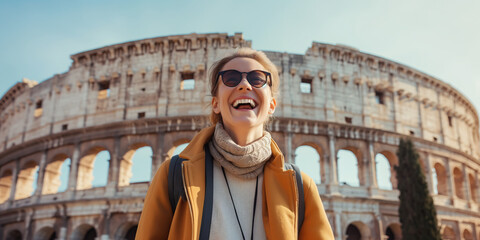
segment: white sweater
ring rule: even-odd
[[[242,240],[242,234],[236,218],[234,209],[220,164],[214,164],[213,171],[213,200],[212,219],[210,233],[210,239],[219,240]],[[238,215],[246,240],[250,240],[252,229],[253,202],[255,196],[256,178],[248,179],[240,178],[225,171]],[[262,194],[263,172],[258,176],[258,186],[257,201],[255,213],[254,228],[254,234],[253,239],[258,240],[264,240],[266,239],[262,215]]]

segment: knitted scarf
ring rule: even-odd
[[[246,179],[254,178],[263,172],[263,167],[270,158],[272,153],[271,150],[271,136],[269,132],[264,131],[263,137],[245,146],[241,146],[235,143],[223,127],[223,124],[217,123],[213,137],[209,143],[209,149],[212,156],[218,164],[220,164],[224,169],[233,174]]]

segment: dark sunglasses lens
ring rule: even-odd
[[[235,87],[242,79],[242,75],[240,72],[236,71],[225,71],[222,76],[222,80],[225,85],[229,87]]]
[[[258,71],[253,71],[248,73],[247,78],[248,82],[253,86],[257,88],[259,88],[266,84],[267,79],[266,79],[267,77],[265,73]]]

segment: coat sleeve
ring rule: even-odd
[[[168,184],[167,179],[170,160],[166,160],[157,171],[150,185],[145,199],[143,208],[138,226],[135,240],[165,239],[168,238],[169,231],[172,220],[172,215],[173,215],[168,195]]]
[[[303,185],[304,189],[305,207],[305,216],[304,221],[302,227],[300,231],[299,239],[304,240],[310,239],[327,240],[333,240],[334,238],[333,232],[324,209],[316,184],[313,181],[309,176],[302,172]]]

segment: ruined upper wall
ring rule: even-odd
[[[0,101],[0,150],[3,151],[13,146],[56,133],[115,122],[145,118],[205,115],[209,113],[210,94],[208,84],[208,70],[214,62],[239,47],[250,47],[252,42],[244,40],[242,34],[194,34],[147,39],[108,46],[72,55],[73,62],[68,72],[57,75],[35,86],[24,83],[15,85]],[[303,119],[359,126],[410,135],[449,146],[480,159],[478,130],[479,124],[477,112],[468,100],[448,84],[409,67],[347,47],[324,44],[314,42],[304,55],[275,52],[265,52],[279,69],[281,84],[277,110],[275,114],[278,118]]]

